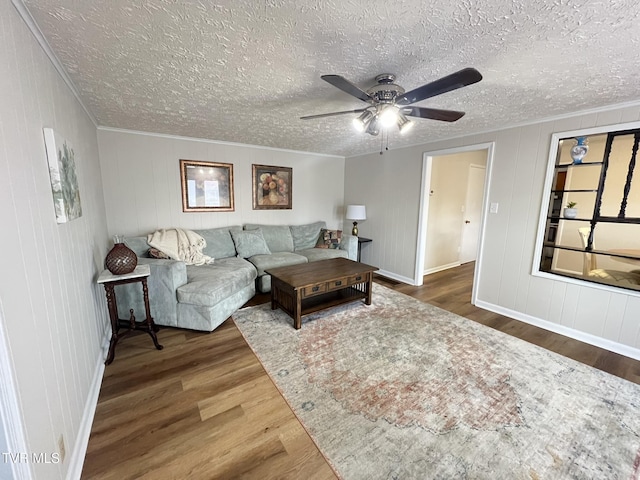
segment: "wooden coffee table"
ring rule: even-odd
[[[301,329],[301,316],[338,305],[364,299],[367,305],[371,304],[373,272],[379,268],[343,258],[338,258],[264,270],[271,275],[271,309],[280,308],[293,318],[295,329]]]

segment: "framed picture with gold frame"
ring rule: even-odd
[[[252,164],[252,171],[253,197],[253,209],[258,210],[281,209],[292,209],[292,168],[284,167]]]
[[[234,211],[233,164],[188,160],[180,159],[180,166],[183,212],[221,212]]]

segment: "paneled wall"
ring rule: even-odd
[[[0,5],[0,106],[0,251],[0,326],[6,335],[12,364],[8,367],[15,377],[20,417],[26,431],[26,452],[12,452],[29,455],[29,462],[22,462],[21,471],[30,470],[37,479],[65,479],[71,467],[76,468],[82,462],[96,398],[91,396],[99,389],[103,358],[101,346],[107,323],[104,294],[95,283],[108,243],[98,155],[96,129],[10,2],[4,0]],[[56,224],[42,128],[51,127],[68,140],[74,151],[83,214],[80,218],[64,224]],[[67,458],[61,463],[52,462],[52,453],[58,453],[58,441],[63,436]],[[33,462],[32,454],[47,454],[49,462]]]
[[[488,195],[489,201],[499,204],[498,214],[486,214],[483,248],[478,264],[477,295],[480,306],[632,356],[640,358],[640,331],[637,320],[640,316],[640,297],[622,292],[614,293],[593,287],[571,284],[563,281],[531,276],[531,271],[543,187],[552,132],[637,121],[640,117],[640,106],[634,106],[576,116],[493,132],[397,150],[348,158],[345,169],[346,201],[367,204],[368,220],[360,225],[361,234],[374,240],[363,254],[363,261],[377,266],[392,277],[412,282],[415,269],[423,153],[490,142],[494,142],[495,148]]]
[[[331,229],[342,225],[344,202],[344,158],[200,140],[104,129],[99,129],[98,134],[109,234],[138,235],[150,233],[157,229],[174,227],[195,229],[256,223],[269,224],[301,224],[323,219]],[[232,163],[234,172],[235,212],[183,213],[182,208],[179,159]],[[252,210],[252,163],[288,167],[293,167],[292,210]]]
[[[417,235],[421,182],[422,148],[399,150],[348,158],[345,167],[345,204],[362,204],[366,205],[367,219],[358,223],[359,236],[373,239],[372,243],[368,244],[362,248],[362,262],[377,266],[382,270],[384,274],[402,281],[411,282],[416,263]],[[351,223],[345,220],[344,229],[351,229]]]

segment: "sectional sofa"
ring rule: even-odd
[[[150,247],[145,236],[125,238],[125,243],[138,255],[138,264],[150,264],[151,272],[148,282],[151,311],[155,324],[204,331],[212,331],[255,295],[256,291],[269,292],[271,288],[271,277],[264,272],[270,268],[299,264],[337,257],[357,259],[357,237],[343,234],[338,242],[335,230],[327,230],[325,221],[302,225],[261,225],[257,224],[198,230],[193,230],[205,239],[206,243],[203,253],[214,258],[213,264],[189,265],[177,260],[150,258],[148,254]],[[144,307],[141,290],[137,284],[116,286],[117,307],[121,315],[132,307],[135,314],[142,314]]]

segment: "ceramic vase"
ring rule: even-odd
[[[587,137],[582,136],[580,137],[576,137],[576,143],[571,149],[570,154],[574,164],[578,164],[582,163],[583,158],[585,157],[588,151],[589,147],[587,143]]]
[[[570,219],[574,219],[577,217],[577,213],[578,213],[576,208],[565,208],[563,213],[563,217],[566,218]]]
[[[113,275],[121,275],[130,273],[137,267],[137,257],[135,253],[123,243],[123,237],[119,236],[114,236],[114,246],[107,255],[105,261],[105,266]]]

